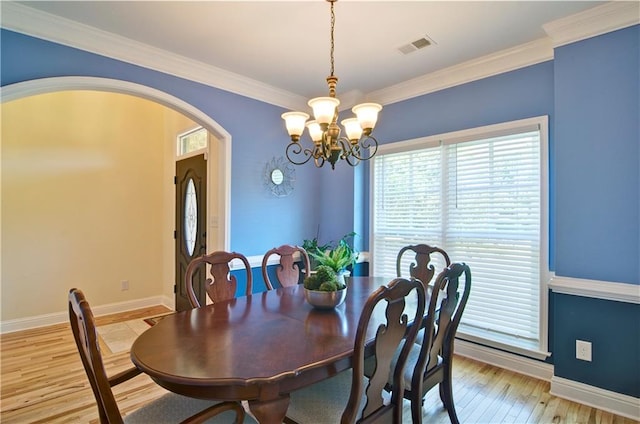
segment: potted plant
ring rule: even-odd
[[[326,265],[320,265],[313,274],[305,278],[303,283],[305,291],[305,299],[313,306],[320,309],[329,309],[334,308],[342,303],[346,295],[346,286],[343,281],[339,281],[337,274],[332,268]]]
[[[352,232],[341,238],[336,245],[332,245],[331,243],[323,245],[318,244],[317,237],[311,240],[304,240],[303,247],[309,255],[312,262],[311,269],[315,269],[319,266],[329,266],[339,276],[345,273],[347,267],[355,265],[358,255],[353,247],[349,244],[348,240],[353,238],[356,233]]]

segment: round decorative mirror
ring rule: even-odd
[[[264,181],[265,185],[272,194],[278,197],[283,197],[289,195],[293,190],[293,186],[295,179],[295,171],[291,163],[285,160],[284,157],[274,158],[265,164],[264,175]]]
[[[284,180],[284,175],[281,169],[275,168],[271,173],[271,180],[273,184],[278,185],[282,184]]]

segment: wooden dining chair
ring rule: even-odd
[[[85,370],[96,400],[99,415],[100,423],[137,423],[141,424],[156,423],[205,423],[215,424],[242,423],[255,423],[253,419],[246,415],[240,403],[236,402],[215,402],[191,398],[169,393],[139,408],[133,412],[122,417],[112,391],[112,387],[129,380],[142,372],[134,367],[109,377],[107,376],[97,336],[95,321],[90,306],[81,290],[74,288],[69,291],[69,315],[72,332]]]
[[[193,308],[200,307],[201,305],[194,288],[195,278],[198,272],[207,272],[206,266],[209,265],[209,273],[210,277],[206,278],[205,285],[205,289],[207,294],[213,303],[234,298],[236,296],[237,284],[236,276],[232,275],[230,271],[230,264],[234,259],[238,259],[243,263],[246,274],[246,294],[252,294],[252,272],[250,264],[245,256],[236,252],[216,251],[211,253],[194,258],[188,265],[185,272],[185,280],[186,290],[190,303]]]
[[[428,287],[435,274],[435,266],[431,263],[432,259],[432,254],[439,254],[442,258],[444,262],[443,267],[448,267],[451,263],[449,256],[443,249],[425,244],[418,244],[416,245],[409,245],[402,248],[398,253],[396,263],[396,272],[397,277],[407,276],[403,272],[403,266],[411,252],[415,255],[414,260],[409,265],[409,276],[421,280]]]
[[[459,424],[454,404],[452,386],[452,366],[455,335],[470,294],[471,284],[471,274],[469,266],[463,263],[454,263],[446,268],[437,276],[430,299],[426,317],[423,323],[424,329],[424,338],[418,343],[413,343],[410,351],[405,369],[403,396],[411,402],[412,423],[422,423],[422,408],[424,395],[435,386],[439,384],[439,392],[440,398],[453,424]],[[395,381],[389,383],[387,389],[392,391]]]
[[[404,338],[410,342],[404,344],[395,362],[393,373],[393,380],[399,387],[403,378],[405,363],[424,315],[426,296],[423,284],[415,279],[410,280],[399,278],[390,282],[388,286],[382,286],[369,296],[361,314],[356,332],[352,364],[352,369],[340,373],[328,379],[294,392],[290,394],[290,402],[287,414],[286,423],[345,424],[383,422],[402,423],[402,392],[392,392],[389,400],[384,390],[388,381],[390,368],[396,351]],[[364,375],[365,352],[370,346],[377,362],[376,371],[367,379]],[[372,316],[385,321],[376,328],[369,329]],[[375,339],[369,347],[366,340],[375,334]],[[382,309],[375,307],[385,300],[387,305]],[[407,301],[411,295],[411,301]]]
[[[300,277],[300,268],[299,263],[294,255],[299,252],[301,262],[304,267],[305,278],[310,275],[310,261],[306,250],[299,246],[284,245],[268,250],[263,258],[262,265],[262,273],[265,284],[268,290],[272,290],[274,285],[268,274],[268,262],[271,256],[279,256],[279,263],[275,271],[277,279],[281,287],[286,287],[293,286],[299,283]]]

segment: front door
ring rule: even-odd
[[[186,289],[184,278],[187,266],[192,259],[206,253],[206,219],[207,213],[206,209],[207,187],[207,166],[205,156],[203,154],[176,161],[176,175],[175,180],[176,190],[175,273],[175,299],[177,312],[191,308]],[[194,287],[196,295],[201,305],[205,305],[205,278],[204,269],[194,275],[195,282]]]

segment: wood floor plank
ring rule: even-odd
[[[4,424],[44,423],[98,423],[96,404],[79,356],[68,323],[0,335],[0,421]],[[453,372],[453,394],[457,412],[461,422],[470,424],[479,423],[485,424],[504,423],[514,424],[529,423],[640,424],[635,421],[584,405],[551,396],[549,392],[549,383],[466,358],[455,356]],[[126,414],[166,393],[147,376],[141,375],[114,388],[115,396],[122,413]],[[445,424],[450,422],[436,387],[426,395],[422,409],[424,423]],[[129,312],[96,318],[98,326],[159,315],[169,312],[165,307],[152,307]],[[131,366],[129,352],[113,353],[101,343],[107,373],[113,374]],[[410,404],[405,400],[403,414],[405,422],[411,422]]]

